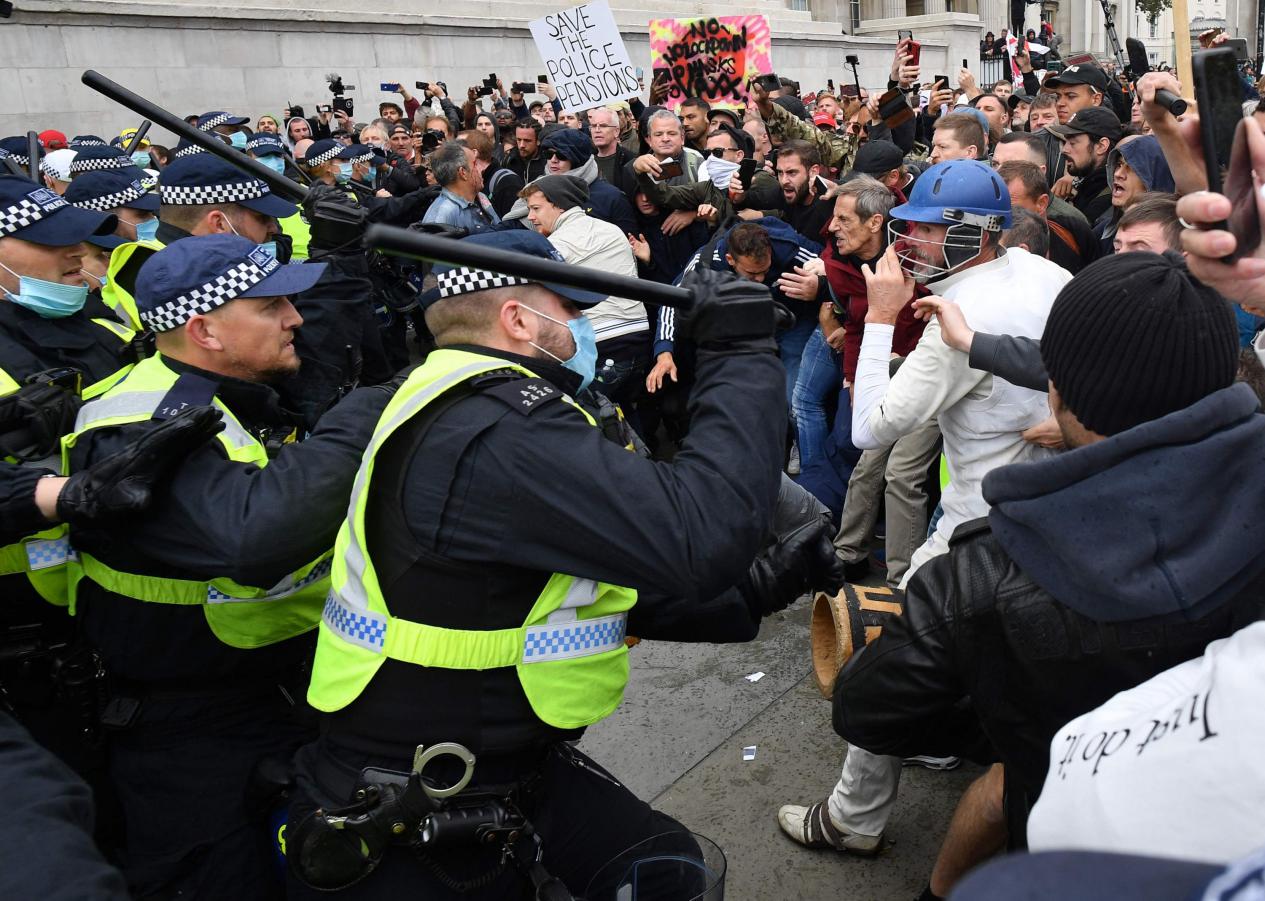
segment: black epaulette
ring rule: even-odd
[[[482,394],[499,400],[522,415],[527,416],[551,402],[563,399],[565,393],[544,379],[525,376],[516,370],[506,369],[485,373],[471,380],[470,384]]]
[[[155,420],[167,420],[173,418],[188,407],[205,406],[212,403],[218,388],[218,383],[194,373],[185,372],[180,375],[158,405],[151,418]]]
[[[962,523],[954,529],[949,541],[950,546],[961,544],[978,535],[991,531],[989,519],[985,516]]]

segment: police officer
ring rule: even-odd
[[[653,462],[606,440],[571,398],[593,380],[596,355],[592,329],[581,312],[605,296],[464,267],[437,266],[438,287],[426,297],[426,318],[439,346],[407,379],[385,412],[366,452],[334,555],[332,589],[322,620],[308,698],[325,715],[322,738],[297,757],[297,791],[287,828],[287,855],[296,878],[290,897],[319,897],[302,886],[346,887],[346,898],[410,897],[487,899],[525,896],[523,876],[501,862],[499,847],[454,846],[418,854],[403,846],[389,847],[373,872],[372,854],[342,872],[331,872],[334,855],[322,855],[329,820],[313,808],[337,808],[351,801],[367,766],[408,773],[418,747],[456,741],[477,756],[470,789],[497,790],[530,819],[543,842],[543,866],[578,894],[601,865],[644,838],[683,828],[652,809],[567,742],[617,708],[629,672],[624,634],[676,640],[746,640],[755,635],[761,616],[794,600],[811,578],[802,570],[827,529],[813,525],[785,545],[794,551],[747,569],[765,540],[778,490],[785,408],[768,289],[706,271],[690,327],[700,347],[694,426],[688,444],[671,464]],[[530,231],[474,235],[465,241],[560,260],[546,240]],[[445,760],[426,776],[453,776]]]
[[[143,170],[138,169],[131,158],[118,149],[107,145],[92,145],[79,148],[70,164],[69,169],[72,181],[78,176],[88,172],[115,170],[136,170],[133,174],[137,179],[144,175]]]
[[[136,298],[143,322],[156,333],[158,354],[140,364],[123,383],[80,411],[73,434],[65,440],[65,469],[73,474],[144,434],[184,407],[212,404],[224,414],[226,430],[174,470],[168,492],[125,529],[71,528],[78,557],[71,569],[78,619],[104,661],[114,694],[102,718],[111,729],[111,773],[126,818],[126,874],[136,897],[168,896],[266,898],[274,895],[264,824],[246,805],[253,770],[269,755],[285,757],[312,734],[296,698],[325,591],[329,548],[347,500],[356,463],[387,395],[369,388],[346,398],[308,439],[297,443],[294,417],[282,409],[268,381],[299,366],[293,347],[294,330],[302,323],[287,296],[308,288],[323,272],[321,264],[280,264],[264,246],[231,234],[188,237],[151,256],[139,275]]]
[[[198,116],[195,125],[199,130],[218,135],[222,141],[244,151],[248,140],[249,130],[248,126],[250,121],[248,117],[235,116],[223,111],[211,111]],[[201,147],[181,139],[177,145],[175,156],[179,158],[198,155],[205,152]]]
[[[290,158],[286,147],[277,134],[265,132],[250,135],[245,148],[247,154],[280,174],[299,182],[301,177]],[[310,228],[297,211],[294,215],[278,218],[281,232],[275,239],[278,243],[278,258],[283,262],[307,259],[310,236]]]

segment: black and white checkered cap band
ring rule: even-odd
[[[248,258],[212,281],[151,310],[140,312],[140,316],[145,325],[156,332],[163,332],[179,327],[195,315],[206,314],[235,299],[275,271],[278,265],[271,257],[271,265],[265,267]]]
[[[314,166],[323,164],[331,160],[346,148],[342,145],[338,145],[310,159],[305,158],[304,163],[309,166]]]
[[[14,205],[0,210],[0,237],[5,237],[31,225],[64,206],[68,205],[63,199],[60,204],[51,200],[43,205],[37,203],[26,197]]]
[[[4,157],[0,157],[1,158],[7,157],[15,161],[20,166],[25,167],[29,165],[29,158],[27,155],[4,152]]]
[[[374,153],[370,152],[350,158],[348,162],[357,163],[363,163],[372,161],[374,157]]]
[[[92,139],[86,139],[82,140],[76,140],[70,143],[75,147],[98,146],[109,146],[104,140]]]
[[[163,204],[182,205],[203,205],[232,203],[260,198],[268,194],[269,189],[265,182],[255,180],[215,185],[175,186],[159,184],[160,199]]]
[[[205,152],[204,149],[197,145],[191,145],[177,151],[174,155],[177,158],[181,158]]]
[[[255,139],[247,142],[245,149],[248,151],[254,151],[262,147],[274,150],[282,149],[277,141],[265,139]]]
[[[72,205],[85,209],[101,212],[108,212],[127,203],[138,199],[147,193],[152,184],[148,187],[142,183],[132,183],[135,185],[123,191],[76,202]]]
[[[216,127],[226,124],[230,118],[228,114],[222,113],[221,115],[214,117],[203,124],[199,126],[199,130],[206,131],[210,131]]]
[[[69,171],[72,175],[92,171],[101,171],[123,169],[134,167],[135,163],[130,157],[122,156],[88,159],[77,156],[71,163]]]
[[[528,280],[517,277],[492,273],[485,270],[466,268],[456,268],[437,275],[437,288],[441,299],[473,292],[513,286],[531,284]]]

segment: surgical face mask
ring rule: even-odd
[[[245,149],[247,142],[246,135],[242,132],[238,131],[229,135],[229,139],[232,145],[236,148],[243,150]]]
[[[109,283],[108,271],[99,275],[86,268],[81,268],[80,272],[97,284],[97,290],[103,290],[105,286]]]
[[[159,226],[159,220],[155,217],[136,224],[129,223],[136,233],[138,241],[146,241],[155,240],[157,231]]]
[[[361,180],[364,184],[372,187],[374,185],[376,177],[376,170],[370,166]]]
[[[136,151],[131,154],[132,160],[137,167],[144,169],[151,168],[153,165],[149,151]]]
[[[349,162],[341,162],[339,165],[339,171],[335,177],[337,183],[344,184],[350,182],[353,176],[353,164]]]
[[[271,169],[278,174],[284,174],[285,164],[284,158],[276,154],[257,158],[257,161]]]
[[[6,289],[2,289],[11,301],[30,310],[47,319],[64,318],[80,311],[85,304],[88,294],[87,285],[68,285],[58,282],[53,282],[26,276],[20,276],[1,263],[0,267],[19,279],[18,293],[14,294]]]
[[[565,323],[529,307],[522,305],[526,309],[543,318],[567,328],[575,342],[576,351],[569,359],[563,360],[548,350],[534,343],[530,345],[558,362],[565,368],[581,376],[580,392],[592,383],[596,371],[597,351],[595,334],[591,322],[584,314]]]
[[[275,259],[276,259],[278,254],[277,243],[276,241],[269,241],[259,245],[264,251]]]

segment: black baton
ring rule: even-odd
[[[368,245],[386,253],[443,263],[469,266],[504,275],[517,276],[535,281],[548,282],[601,294],[629,298],[667,307],[682,308],[692,305],[693,295],[688,289],[550,260],[463,240],[441,237],[395,227],[375,224],[368,228],[365,239]]]
[[[152,123],[149,119],[143,119],[133,136],[124,150],[124,153],[129,156],[135,151],[140,143],[145,137]]]
[[[304,202],[308,190],[221,141],[214,135],[200,130],[159,106],[92,70],[85,70],[81,79],[85,85],[174,133],[185,140],[223,159],[239,169],[268,184],[273,193],[297,203]]]
[[[39,167],[39,162],[38,158],[41,152],[41,145],[37,133],[33,131],[27,131],[28,153],[28,163],[29,177],[38,184],[42,184]]]

